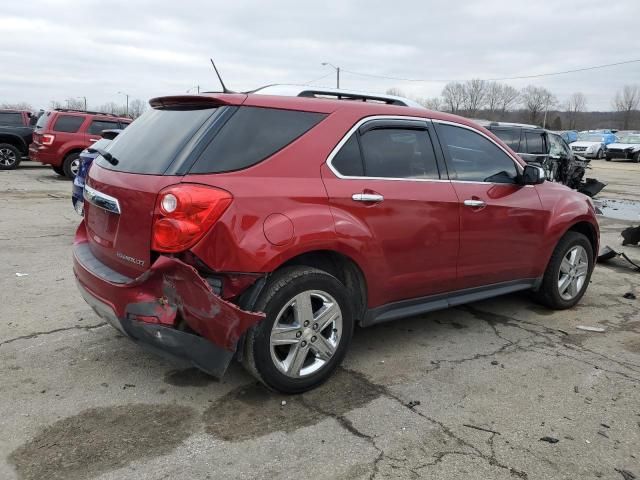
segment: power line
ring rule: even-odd
[[[330,72],[326,74],[313,80],[304,83],[302,84],[306,86],[328,77],[329,76],[335,74],[332,72]]]
[[[634,59],[625,61],[607,64],[592,66],[569,70],[554,72],[519,76],[501,77],[482,79],[488,81],[497,81],[508,80],[527,79],[545,77],[599,69],[640,62],[640,59]],[[359,76],[377,78],[391,80],[411,82],[444,82],[459,81],[461,80],[443,79],[414,79],[390,76],[351,71],[351,70],[342,69],[343,72]]]

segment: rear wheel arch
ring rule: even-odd
[[[357,320],[362,319],[367,307],[368,290],[366,278],[363,271],[356,261],[349,257],[341,253],[331,250],[313,250],[298,255],[288,259],[272,271],[275,272],[287,267],[296,266],[305,266],[315,268],[325,272],[335,277],[347,287],[349,298],[353,299],[353,310]]]

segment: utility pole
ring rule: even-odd
[[[336,71],[336,88],[339,89],[340,87],[340,67],[338,67],[328,62],[322,62],[321,66],[322,65],[325,66],[329,66],[335,69]]]
[[[129,106],[129,94],[125,93],[121,91],[119,91],[118,94],[120,94],[125,95],[126,99],[126,111],[125,116],[129,116],[128,110]]]

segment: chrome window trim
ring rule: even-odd
[[[83,195],[84,199],[88,202],[97,207],[102,209],[113,213],[120,214],[121,212],[119,203],[118,199],[98,191],[92,188],[85,183]]]
[[[332,150],[327,158],[325,163],[336,177],[345,180],[377,180],[398,181],[421,182],[448,182],[479,184],[499,184],[495,182],[470,181],[451,179],[417,179],[405,178],[383,177],[357,176],[347,176],[340,173],[333,167],[332,162],[334,158],[344,145],[363,123],[374,120],[413,120],[443,124],[465,128],[483,136],[506,154],[514,163],[519,174],[522,174],[523,166],[513,158],[511,154],[487,135],[475,128],[462,124],[454,122],[423,117],[395,115],[375,115],[362,118],[353,126],[349,130]],[[433,145],[434,149],[437,146]]]

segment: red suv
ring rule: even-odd
[[[104,130],[125,128],[133,120],[106,113],[61,109],[44,112],[37,121],[33,137],[33,142],[29,148],[29,156],[30,160],[46,164],[50,164],[55,172],[73,179],[78,172],[80,152],[101,138],[100,134]]]
[[[185,359],[214,376],[221,377],[234,355],[266,386],[287,393],[304,392],[325,380],[345,356],[356,323],[367,326],[516,291],[529,289],[546,306],[560,310],[577,304],[587,288],[598,248],[599,230],[591,199],[562,185],[545,181],[542,168],[526,164],[492,133],[464,118],[415,107],[394,97],[371,97],[338,91],[299,91],[296,96],[271,95],[268,88],[254,93],[164,97],[151,100],[152,109],[127,128],[94,163],[85,186],[85,216],[75,235],[74,268],[80,292],[96,312],[127,336],[153,350]]]

